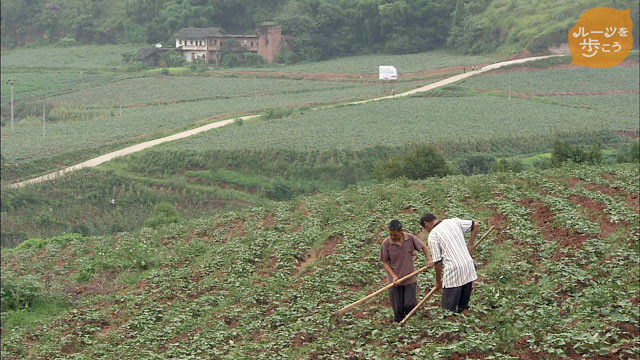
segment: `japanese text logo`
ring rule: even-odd
[[[632,29],[633,25],[630,15],[630,9],[622,10],[600,7],[587,11],[583,13],[574,27],[570,29],[568,36],[569,48],[572,54],[573,64],[597,68],[605,68],[615,66],[622,62],[628,55],[633,45]]]

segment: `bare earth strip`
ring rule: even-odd
[[[17,188],[54,179],[63,175],[68,172],[89,167],[94,167],[118,157],[141,151],[159,144],[180,139],[206,131],[233,123],[235,119],[229,119],[209,124],[193,129],[165,137],[145,142],[103,155],[98,157],[64,169],[59,171],[31,179],[9,185],[8,188]],[[559,55],[551,55],[549,56],[533,57],[507,61],[485,66],[478,70],[464,73],[406,92],[390,96],[349,103],[353,105],[367,103],[369,102],[397,98],[428,91],[456,82],[471,76],[493,70],[505,66],[551,57]],[[239,118],[244,120],[259,116],[260,115],[252,115]]]

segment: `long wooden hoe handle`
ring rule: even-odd
[[[411,316],[415,314],[420,307],[435,293],[436,289],[435,286],[410,312],[410,313],[406,315],[404,319],[398,325],[402,326],[408,321]]]
[[[473,250],[475,250],[475,249],[485,238],[495,227],[496,226],[491,226],[487,231],[472,247]]]
[[[430,266],[425,266],[401,278],[395,283],[390,283],[378,290],[351,304],[346,306],[336,312],[339,314],[342,314],[348,310],[376,296],[384,291],[393,287],[405,280],[414,276],[428,269]]]

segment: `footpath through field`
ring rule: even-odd
[[[118,157],[137,152],[163,143],[180,139],[206,131],[233,123],[235,119],[227,119],[165,137],[145,142],[103,155],[53,173],[9,185],[8,188],[17,188],[54,179],[63,175],[68,172],[89,167],[94,167]],[[501,62],[485,66],[478,70],[466,72],[419,88],[395,95],[349,103],[350,105],[362,104],[374,101],[397,98],[411,95],[417,93],[424,92],[453,83],[474,75],[496,69],[505,66],[541,59],[552,57],[557,55],[532,57]],[[251,115],[237,118],[244,120],[257,117],[260,115]]]

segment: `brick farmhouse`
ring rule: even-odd
[[[183,28],[176,32],[173,37],[176,39],[176,51],[180,51],[187,62],[191,62],[197,59],[206,59],[207,63],[218,64],[222,61],[222,52],[226,49],[230,49],[235,53],[253,52],[263,57],[268,64],[276,62],[283,41],[283,37],[281,31],[281,27],[272,23],[262,23],[257,29],[255,34],[237,35],[227,34],[219,28]]]

